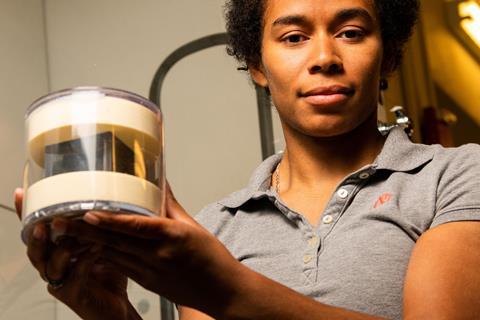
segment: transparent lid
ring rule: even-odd
[[[73,95],[84,94],[91,94],[107,96],[120,98],[129,100],[133,102],[137,103],[147,108],[155,113],[160,113],[160,108],[154,103],[138,94],[123,90],[104,87],[88,86],[82,86],[61,90],[57,92],[48,94],[39,98],[32,103],[27,109],[25,117],[27,118],[33,111],[42,106],[53,100],[54,100]]]

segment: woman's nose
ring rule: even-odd
[[[318,38],[317,39],[312,47],[312,51],[310,59],[309,72],[312,74],[319,73],[332,74],[341,73],[343,70],[343,64],[341,59],[337,53],[336,47],[333,39],[325,35]]]

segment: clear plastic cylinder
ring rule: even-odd
[[[30,106],[26,115],[26,163],[24,173],[24,196],[22,219],[24,227],[22,237],[25,242],[34,224],[40,221],[49,221],[57,216],[76,217],[90,210],[100,210],[154,216],[164,216],[165,187],[163,127],[162,114],[156,105],[141,96],[121,90],[97,87],[79,87],[53,93],[39,99]]]

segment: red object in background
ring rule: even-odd
[[[454,147],[455,145],[453,140],[453,136],[451,131],[450,124],[438,117],[437,110],[432,107],[424,108],[421,128],[422,138],[422,142],[426,144],[440,144],[445,147]]]

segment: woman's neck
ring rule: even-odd
[[[292,189],[301,190],[307,190],[311,193],[322,192],[326,186],[336,185],[347,175],[373,162],[382,149],[385,139],[377,129],[377,117],[373,115],[368,120],[352,131],[343,135],[330,138],[315,138],[304,135],[298,132],[285,132],[287,147],[279,167],[282,187],[281,192],[287,192]]]

